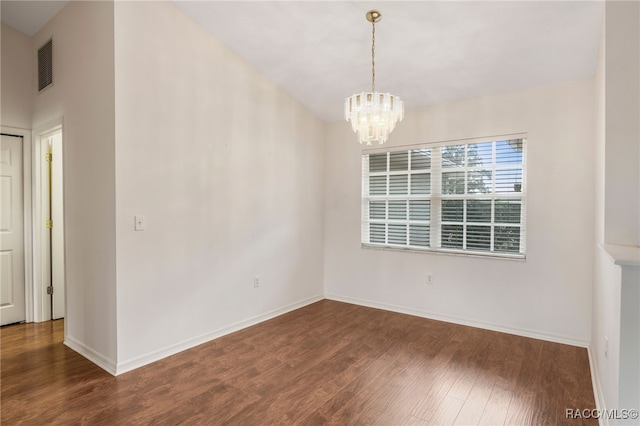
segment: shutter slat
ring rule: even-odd
[[[429,194],[430,192],[431,181],[431,177],[430,173],[422,173],[418,174],[411,174],[411,194]]]
[[[389,178],[389,194],[408,194],[408,175],[390,175]]]
[[[431,149],[425,149],[411,150],[411,170],[423,170],[431,168]]]

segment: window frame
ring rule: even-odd
[[[527,146],[529,136],[525,133],[486,137],[367,149],[362,150],[361,217],[361,247],[366,248],[399,251],[522,260],[526,259]],[[453,167],[449,168],[442,167],[441,147],[465,145],[465,159],[469,145],[492,142],[492,161],[490,165]],[[385,172],[369,172],[369,156],[373,154],[393,153],[407,152],[408,161],[406,170],[390,171],[391,155],[387,155],[387,167]],[[372,219],[369,215],[369,201],[383,201],[387,203],[395,200],[406,200],[406,219],[395,220],[388,217],[388,204],[385,204],[385,219]],[[522,141],[522,163],[497,164],[496,142],[518,139]],[[489,251],[495,249],[496,227],[519,228],[519,252],[503,252]],[[514,170],[522,170],[521,192],[496,192],[496,170]],[[467,193],[468,179],[467,171],[492,169],[491,191],[486,193]],[[490,233],[490,250],[475,250],[467,248],[468,226],[488,226]],[[520,222],[496,222],[496,201],[518,200],[520,204]],[[491,204],[491,218],[489,222],[469,222],[467,215],[468,200],[489,200]],[[465,172],[464,193],[442,194],[442,181],[443,173],[448,172]],[[462,225],[463,248],[454,248],[442,247],[442,225]],[[462,221],[442,221],[442,207],[445,200],[463,200]],[[429,201],[429,220],[414,221],[410,219],[409,212],[411,200],[422,200]],[[412,150],[431,149],[430,165],[428,169],[411,170]],[[430,173],[430,189],[428,194],[411,194],[412,175]],[[428,246],[411,245],[411,236],[410,225],[428,225]],[[389,177],[393,175],[407,175],[407,194],[389,194]],[[387,189],[384,195],[369,195],[369,176],[386,176]],[[405,224],[405,244],[397,244],[389,243],[389,232],[387,228],[389,224]],[[369,237],[371,223],[385,223],[385,243],[371,243]]]

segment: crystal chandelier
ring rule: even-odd
[[[364,92],[350,96],[345,101],[345,119],[351,122],[353,131],[357,133],[360,144],[364,142],[370,145],[374,142],[384,143],[388,138],[389,133],[395,128],[396,123],[404,118],[404,106],[400,98],[391,94],[376,92],[375,87],[375,24],[381,20],[381,13],[376,10],[369,10],[366,15],[366,19],[372,23],[372,46],[371,50],[372,66],[372,92]]]

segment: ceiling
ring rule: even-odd
[[[382,12],[382,21],[376,25],[376,89],[400,96],[410,108],[592,77],[595,73],[604,9],[603,1],[502,1],[399,1],[377,2],[329,1],[177,1],[171,2],[324,121],[342,120],[344,98],[354,93],[371,89],[371,24],[364,19],[365,12],[374,8]],[[2,1],[2,20],[28,34],[35,33],[63,2]]]
[[[28,0],[12,1],[2,0],[0,3],[0,13],[2,22],[30,36],[32,36],[39,30],[57,13],[69,2],[67,1],[34,1]]]

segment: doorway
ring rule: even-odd
[[[34,284],[34,322],[64,318],[65,314],[64,204],[63,183],[63,138],[62,125],[58,124],[43,131],[36,132],[34,148],[34,255],[35,275]]]

